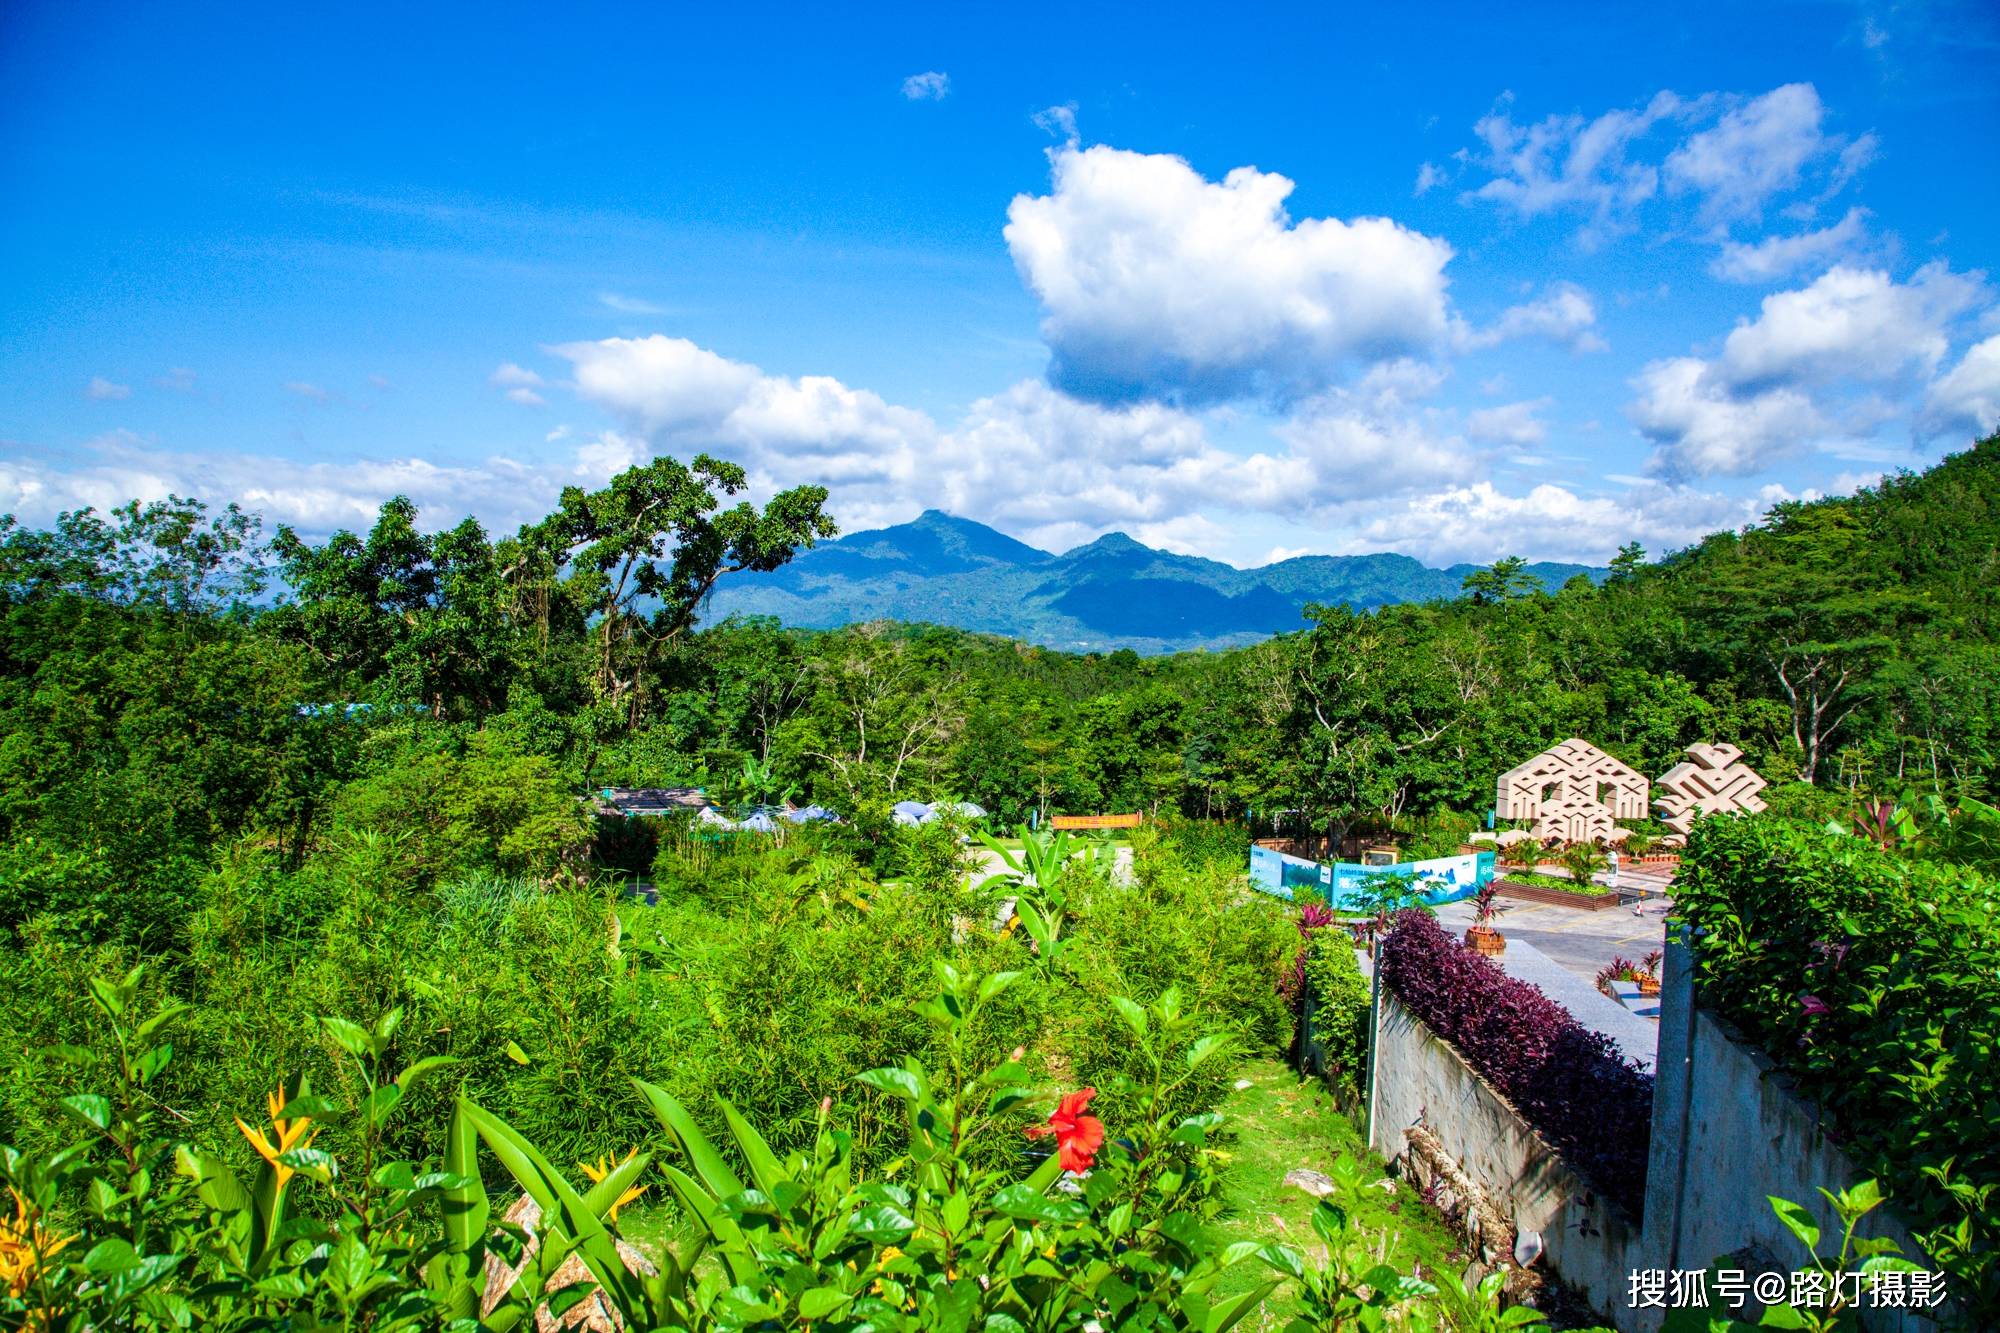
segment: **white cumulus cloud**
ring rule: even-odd
[[[1688,98],[1662,91],[1641,108],[1616,108],[1591,117],[1578,113],[1548,115],[1538,121],[1515,121],[1510,95],[1473,127],[1481,146],[1460,156],[1489,177],[1461,198],[1495,205],[1524,220],[1559,213],[1582,214],[1586,219],[1578,239],[1588,248],[1636,227],[1642,211],[1658,200],[1680,198],[1692,203],[1688,218],[1717,243],[1729,244],[1729,227],[1759,220],[1767,209],[1790,198],[1786,213],[1807,220],[1874,158],[1878,144],[1872,133],[1852,138],[1826,128],[1830,113],[1812,84],[1793,82],[1752,97],[1714,92]],[[1753,255],[1718,262],[1756,266]]]
[[[709,449],[741,462],[762,485],[820,482],[833,488],[839,516],[848,527],[904,519],[922,507],[939,507],[987,521],[1040,545],[1061,547],[1114,528],[1168,535],[1187,550],[1213,526],[1197,520],[1218,512],[1296,514],[1302,506],[1333,511],[1363,496],[1398,496],[1463,478],[1479,464],[1449,415],[1419,406],[1442,378],[1434,367],[1407,360],[1378,365],[1355,386],[1315,394],[1274,430],[1272,447],[1248,453],[1223,448],[1210,439],[1203,415],[1155,399],[1105,404],[1069,394],[1043,380],[1028,380],[977,401],[951,426],[826,376],[777,377],[675,338],[657,337],[562,345],[551,350],[573,363],[577,390],[662,449]]]
[[[1711,364],[1696,357],[1678,357],[1648,364],[1632,382],[1639,394],[1626,409],[1641,433],[1657,445],[1648,470],[1669,477],[1752,474],[1826,436],[1831,428],[1809,395],[1796,387],[1780,386],[1742,394],[1710,374]]]
[[[1590,294],[1571,282],[1555,282],[1534,300],[1507,308],[1493,325],[1483,329],[1462,331],[1459,346],[1473,351],[1520,338],[1540,337],[1579,353],[1607,350],[1608,345],[1596,331],[1597,311]]]
[[[1552,397],[1544,397],[1473,411],[1467,418],[1467,433],[1474,440],[1490,443],[1511,445],[1518,448],[1539,445],[1547,437],[1547,424],[1540,417],[1553,403]]]
[[[1967,351],[1958,364],[1932,384],[1927,392],[1922,427],[1925,434],[1934,435],[1956,430],[1983,436],[2000,429],[2000,334],[1977,343]]]
[[[1664,170],[1670,189],[1701,195],[1700,220],[1712,225],[1759,216],[1772,198],[1799,188],[1808,164],[1848,147],[1846,140],[1823,129],[1826,109],[1813,85],[1794,82],[1733,106],[1711,127],[1689,137],[1665,159]],[[1841,183],[1859,167],[1852,158],[1845,165]]]
[[[1775,502],[1792,497],[1780,488],[1767,487],[1752,497],[1736,497],[1655,483],[1643,483],[1615,496],[1588,496],[1562,486],[1546,484],[1512,495],[1483,480],[1426,494],[1380,512],[1345,538],[1340,549],[1351,554],[1392,548],[1438,565],[1490,562],[1502,554],[1519,554],[1533,560],[1602,564],[1624,543],[1636,540],[1656,554],[1685,547],[1710,532],[1753,522]]]
[[[1050,106],[1035,113],[1031,118],[1034,124],[1052,137],[1073,146],[1078,141],[1077,116],[1078,106],[1073,102]]]
[[[1739,324],[1727,337],[1717,369],[1731,384],[1751,386],[1797,380],[1824,382],[1845,378],[1884,382],[1912,370],[1929,375],[1947,352],[1947,325],[1979,301],[1985,288],[1979,276],[1955,274],[1940,261],[1923,267],[1906,283],[1895,282],[1886,271],[1836,266],[1805,288],[1765,297],[1758,319]]]
[[[489,382],[503,389],[505,398],[525,406],[545,406],[546,400],[538,390],[546,383],[539,374],[512,362],[507,362],[498,367],[490,377]]]
[[[1015,197],[1004,234],[1017,267],[1046,312],[1041,329],[1052,355],[1050,378],[1068,392],[1108,402],[1152,395],[1195,404],[1249,396],[1292,397],[1334,384],[1351,365],[1431,349],[1450,328],[1444,271],[1452,247],[1384,218],[1291,220],[1283,205],[1294,183],[1282,175],[1239,166],[1218,182],[1208,181],[1178,156],[1065,146],[1052,151],[1053,179],[1049,195]]]
[[[1806,287],[1765,297],[1757,318],[1738,323],[1713,359],[1686,355],[1649,363],[1632,382],[1639,394],[1626,410],[1636,427],[1656,445],[1648,470],[1665,477],[1752,474],[1803,448],[1816,445],[1848,458],[1880,457],[1882,449],[1869,441],[1929,382],[1948,352],[1953,324],[1987,297],[1982,275],[1954,273],[1937,262],[1899,283],[1885,271],[1835,267]]]
[[[63,449],[56,463],[30,456],[0,457],[0,509],[35,525],[50,522],[61,512],[90,506],[102,513],[135,498],[147,502],[174,494],[196,496],[216,504],[233,500],[264,517],[269,525],[288,524],[317,537],[339,528],[364,529],[373,522],[382,501],[401,493],[418,503],[426,528],[437,529],[473,513],[494,533],[545,516],[566,484],[596,486],[647,455],[644,442],[609,434],[554,458],[530,460],[498,455],[472,463],[444,463],[417,457],[308,461],[272,455],[168,449],[125,430],[94,438],[79,449]]]
[[[1629,214],[1659,192],[1659,167],[1631,151],[1661,122],[1685,113],[1689,105],[1672,93],[1662,91],[1642,109],[1613,109],[1590,119],[1575,113],[1549,116],[1527,125],[1515,122],[1506,103],[1477,122],[1473,129],[1486,150],[1477,159],[1493,176],[1465,197],[1498,205],[1525,219],[1570,209],[1587,213],[1592,220],[1586,239],[1597,240],[1629,225]]]
[[[114,382],[102,376],[93,376],[85,388],[85,395],[93,400],[108,401],[116,401],[128,399],[132,392],[128,385]]]
[[[941,71],[927,71],[906,76],[901,86],[902,96],[911,101],[939,101],[946,97],[951,89],[949,75]]]
[[[1708,269],[1711,275],[1729,281],[1744,283],[1767,283],[1785,279],[1802,270],[1817,267],[1852,255],[1865,244],[1867,210],[1854,207],[1837,223],[1824,228],[1787,235],[1773,235],[1754,243],[1726,241]]]

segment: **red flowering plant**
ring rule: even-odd
[[[659,1089],[639,1085],[689,1162],[691,1174],[669,1167],[665,1173],[686,1214],[702,1223],[710,1253],[723,1256],[724,1269],[705,1288],[708,1312],[674,1311],[678,1326],[820,1323],[916,1333],[919,1328],[1079,1330],[1088,1324],[1223,1332],[1257,1308],[1276,1283],[1221,1296],[1217,1282],[1259,1247],[1218,1243],[1209,1224],[1219,1207],[1209,1136],[1220,1116],[1147,1119],[1196,1070],[1229,1049],[1222,1035],[1189,1039],[1192,1022],[1171,992],[1149,1007],[1114,999],[1147,1057],[1151,1080],[1115,1090],[1140,1115],[1115,1141],[1091,1107],[1097,1088],[1070,1089],[1045,1115],[1023,1125],[1021,1113],[1045,1098],[1018,1052],[990,1067],[973,1060],[971,1033],[983,1009],[1018,979],[1014,972],[976,978],[940,961],[938,995],[921,1008],[941,1029],[944,1066],[933,1071],[914,1058],[860,1075],[861,1084],[906,1104],[907,1154],[878,1179],[853,1180],[847,1135],[824,1122],[816,1149],[780,1163],[743,1118],[725,1106],[725,1120],[751,1176],[742,1179],[684,1109]],[[1053,1150],[1035,1160],[1032,1150],[1053,1140]]]
[[[1086,1111],[1088,1104],[1096,1095],[1095,1087],[1086,1087],[1063,1098],[1045,1125],[1030,1125],[1025,1132],[1032,1137],[1052,1135],[1057,1139],[1059,1164],[1063,1171],[1080,1174],[1090,1171],[1096,1153],[1105,1140],[1103,1122]]]
[[[667,1092],[636,1079],[632,1087],[664,1127],[667,1141],[585,1167],[579,1183],[518,1131],[461,1094],[435,1157],[425,1164],[379,1160],[380,1130],[412,1083],[440,1066],[421,1060],[388,1079],[397,1012],[370,1026],[324,1019],[366,1096],[339,1106],[294,1084],[271,1099],[272,1134],[246,1129],[261,1166],[247,1187],[226,1163],[173,1134],[145,1087],[171,1057],[161,1038],[174,1006],[142,1020],[133,1005],[140,977],[92,983],[117,1045],[113,1095],[75,1094],[60,1103],[91,1137],[42,1154],[0,1143],[0,1182],[15,1204],[0,1294],[0,1327],[331,1327],[520,1329],[575,1322],[698,1332],[1084,1333],[1107,1328],[1223,1333],[1259,1309],[1277,1280],[1226,1292],[1222,1280],[1254,1257],[1302,1290],[1294,1330],[1350,1328],[1430,1289],[1385,1269],[1311,1263],[1283,1245],[1215,1240],[1214,1115],[1161,1115],[1178,1087],[1229,1048],[1225,1036],[1197,1036],[1171,990],[1149,1007],[1116,998],[1149,1074],[1107,1090],[1107,1099],[1133,1112],[1109,1138],[1087,1087],[1060,1095],[1051,1113],[1022,1120],[1048,1096],[1019,1057],[974,1064],[969,1031],[1016,974],[970,976],[940,962],[940,993],[923,1008],[943,1027],[944,1067],[933,1074],[916,1061],[863,1074],[861,1083],[908,1105],[908,1153],[876,1178],[861,1177],[825,1097],[810,1148],[780,1157],[741,1111],[717,1097],[720,1144]],[[678,1242],[643,1255],[620,1238],[620,1208],[647,1194],[672,1193],[686,1222]],[[508,1179],[535,1208],[533,1224],[489,1200],[486,1182]],[[322,1122],[347,1130],[360,1149],[342,1158],[305,1142]],[[1053,1137],[1056,1150],[1036,1161],[1026,1149]],[[313,1203],[292,1212],[286,1198],[304,1189]],[[1323,1234],[1334,1209],[1323,1203],[1315,1219]]]

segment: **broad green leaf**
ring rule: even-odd
[[[1223,1301],[1210,1307],[1204,1325],[1205,1333],[1224,1333],[1253,1311],[1276,1287],[1277,1283],[1265,1283],[1237,1296]]]
[[[1078,1200],[1049,1198],[1025,1181],[1004,1187],[993,1196],[992,1208],[1003,1215],[1029,1221],[1053,1223],[1083,1220],[1089,1210]]]
[[[631,1079],[633,1084],[678,1144],[707,1189],[718,1198],[740,1193],[744,1187],[743,1183],[705,1136],[691,1115],[674,1099],[662,1090],[641,1080]]]
[[[717,1097],[717,1102],[758,1187],[767,1195],[775,1195],[781,1182],[787,1178],[782,1166],[759,1132],[725,1099]]]
[[[817,1287],[808,1290],[801,1295],[798,1302],[798,1312],[801,1318],[807,1320],[822,1320],[853,1300],[850,1294],[833,1287]]]
[[[1196,1068],[1217,1054],[1225,1051],[1231,1046],[1231,1037],[1225,1033],[1212,1033],[1199,1039],[1191,1045],[1186,1056],[1186,1063],[1190,1069]]]
[[[221,1160],[204,1154],[196,1154],[193,1159],[198,1181],[197,1192],[205,1204],[219,1213],[234,1214],[251,1208],[251,1197],[235,1176]]]
[[[921,1099],[925,1094],[921,1081],[909,1070],[891,1067],[884,1067],[866,1071],[856,1077],[855,1081],[871,1088],[913,1101]]]
[[[61,1098],[58,1104],[65,1111],[77,1119],[99,1130],[107,1130],[111,1121],[111,1107],[108,1098],[95,1094],[77,1094]]]
[[[1255,1250],[1256,1256],[1269,1266],[1295,1279],[1303,1279],[1304,1269],[1301,1256],[1289,1247],[1281,1245],[1260,1245]]]
[[[1773,1196],[1766,1197],[1779,1220],[1811,1251],[1815,1251],[1821,1234],[1820,1230],[1809,1212],[1799,1204]]]
[[[363,1114],[370,1124],[380,1125],[386,1120],[403,1098],[403,1087],[397,1083],[385,1083],[376,1088],[365,1101],[362,1108]]]
[[[465,1253],[484,1240],[490,1217],[490,1205],[480,1177],[477,1134],[469,1119],[464,1100],[456,1103],[447,1134],[443,1164],[444,1170],[465,1179],[466,1185],[445,1190],[440,1199],[447,1243],[454,1252]]]
[[[1311,1223],[1315,1232],[1330,1246],[1338,1246],[1343,1243],[1348,1227],[1348,1215],[1345,1209],[1327,1200],[1321,1200],[1315,1207],[1311,1217]]]
[[[407,1094],[416,1080],[438,1069],[461,1063],[457,1057],[429,1056],[420,1059],[407,1066],[397,1078],[396,1082]]]
[[[699,1182],[674,1166],[662,1166],[661,1171],[682,1207],[701,1222],[734,1282],[745,1283],[755,1280],[760,1271],[753,1256],[748,1251],[742,1231],[721,1207],[719,1201]]]
[[[593,1277],[623,1308],[637,1309],[638,1290],[597,1214],[588,1209],[564,1176],[517,1131],[476,1104],[462,1099],[471,1123],[483,1142],[542,1208],[544,1237],[541,1259],[546,1265],[559,1262],[563,1241],[580,1256]]]
[[[374,1039],[365,1028],[347,1019],[331,1016],[322,1016],[321,1021],[328,1033],[340,1047],[358,1058],[370,1055],[374,1050]]]
[[[1110,998],[1110,1002],[1134,1033],[1143,1038],[1148,1034],[1148,1018],[1143,1008],[1128,997],[1114,995]]]
[[[982,1002],[990,1000],[1001,993],[1022,974],[1017,971],[1003,971],[991,974],[983,980],[979,988],[978,997]]]
[[[848,1223],[849,1233],[874,1245],[900,1245],[907,1240],[916,1227],[916,1221],[900,1208],[892,1204],[875,1204],[856,1211]]]

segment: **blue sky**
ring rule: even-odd
[[[0,508],[28,519],[174,491],[245,504],[312,533],[361,524],[388,494],[410,493],[435,525],[474,511],[496,529],[539,515],[562,484],[593,484],[650,453],[711,451],[744,461],[760,490],[820,480],[849,530],[945,507],[1055,549],[1119,528],[1154,544],[1249,564],[1292,553],[1400,550],[1436,562],[1506,555],[1601,560],[1631,538],[1657,552],[1753,517],[1776,498],[1835,491],[1930,461],[2000,423],[2000,148],[2000,18],[1982,5],[1126,7],[1067,13],[939,6],[843,15],[826,7],[348,7],[319,15],[230,6],[16,4],[0,12]]]

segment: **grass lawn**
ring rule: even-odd
[[[1253,1240],[1283,1243],[1310,1257],[1323,1256],[1324,1247],[1309,1223],[1315,1199],[1281,1183],[1286,1173],[1298,1167],[1326,1172],[1339,1157],[1359,1157],[1370,1163],[1369,1180],[1390,1182],[1394,1188],[1367,1188],[1363,1198],[1343,1201],[1364,1233],[1376,1237],[1377,1254],[1402,1272],[1461,1271],[1468,1261],[1441,1220],[1406,1183],[1390,1178],[1380,1159],[1369,1151],[1356,1122],[1336,1109],[1330,1096],[1316,1079],[1302,1079],[1278,1059],[1246,1061],[1237,1077],[1251,1086],[1231,1093],[1222,1106],[1229,1135],[1225,1188],[1230,1208],[1220,1227],[1225,1241]],[[1277,1328],[1291,1316],[1290,1301],[1281,1289],[1245,1327]],[[1244,1290],[1272,1276],[1265,1266],[1252,1261],[1229,1273],[1222,1286],[1224,1293]]]

